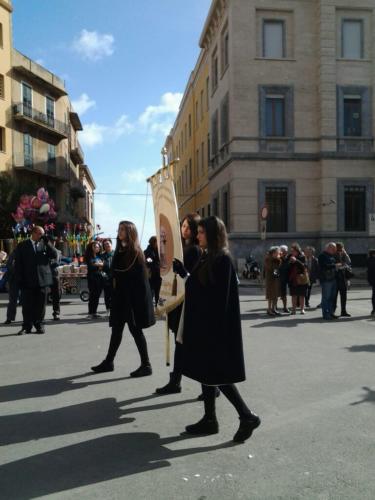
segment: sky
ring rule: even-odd
[[[84,128],[79,137],[85,156],[85,162],[89,167],[96,182],[95,207],[95,223],[100,224],[103,235],[115,237],[119,220],[132,220],[138,226],[144,248],[148,239],[155,231],[152,199],[144,196],[147,191],[146,179],[161,166],[161,149],[177,114],[180,101],[190,74],[199,54],[199,38],[212,0],[54,0],[13,0],[13,41],[15,48],[65,80],[66,86],[74,107],[79,114]],[[134,193],[142,196],[121,196],[99,193]]]

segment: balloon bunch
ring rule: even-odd
[[[47,192],[42,186],[37,192],[36,196],[27,195],[25,194],[20,197],[19,203],[15,212],[11,214],[17,224],[20,224],[25,227],[30,226],[30,224],[41,223],[47,224],[51,219],[55,219],[57,215],[55,208],[55,204],[52,198],[49,197],[48,190]]]

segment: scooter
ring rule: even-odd
[[[245,267],[242,274],[243,278],[247,279],[252,280],[260,281],[260,277],[261,273],[259,264],[258,263],[251,254],[246,260]]]

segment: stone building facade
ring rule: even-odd
[[[319,249],[329,240],[342,240],[355,260],[361,260],[370,246],[374,246],[370,216],[374,211],[375,156],[373,135],[375,111],[373,93],[375,82],[375,49],[374,24],[375,0],[213,0],[200,40],[200,47],[206,54],[209,70],[210,92],[209,108],[210,120],[209,130],[211,147],[208,175],[212,212],[223,218],[227,224],[232,251],[236,257],[244,257],[251,251],[259,255],[272,244],[298,241],[303,246],[311,243]],[[260,211],[265,205],[268,210],[266,240],[261,240]]]
[[[11,163],[12,151],[12,136],[11,132],[9,111],[11,103],[11,16],[12,8],[10,0],[0,0],[0,172],[8,169]]]

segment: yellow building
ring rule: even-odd
[[[180,218],[191,212],[199,212],[203,217],[211,213],[209,189],[208,185],[209,133],[209,71],[206,52],[202,50],[185,90],[181,103],[179,112],[172,129],[165,143],[169,163],[174,163],[174,179]]]
[[[11,93],[11,38],[11,16],[12,8],[10,0],[0,0],[0,172],[11,169],[12,143],[12,137],[10,125]]]

